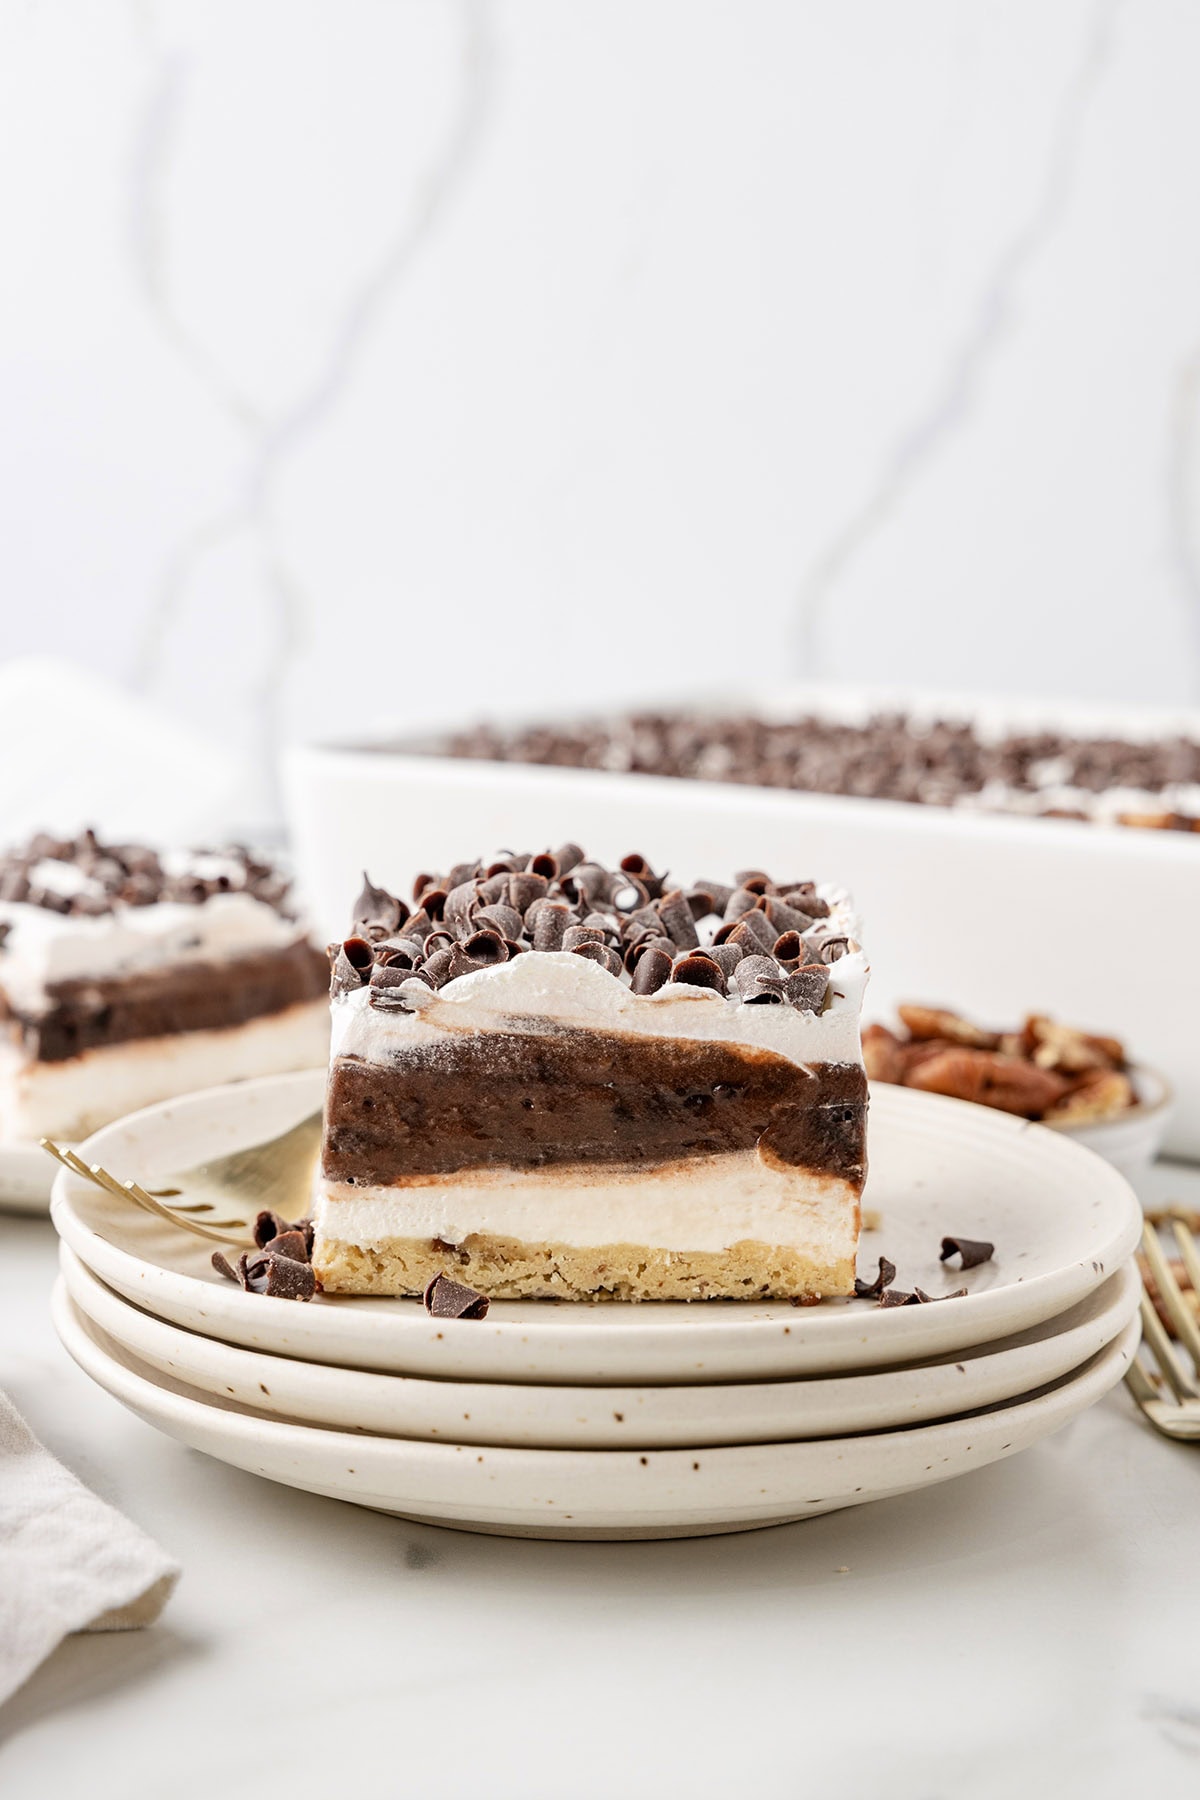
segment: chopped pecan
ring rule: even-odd
[[[899,1015],[913,1039],[919,1041],[937,1038],[945,1039],[956,1045],[985,1050],[993,1050],[998,1047],[999,1037],[997,1033],[986,1030],[947,1010],[909,1004],[898,1006]]]
[[[862,1036],[863,1057],[867,1075],[872,1080],[897,1084],[903,1081],[906,1063],[906,1048],[892,1031],[881,1024],[871,1024],[864,1029]]]
[[[1043,1016],[1033,1015],[1026,1021],[1025,1036],[1031,1047],[1032,1060],[1040,1067],[1075,1074],[1091,1070],[1119,1067],[1125,1062],[1123,1048],[1117,1040],[1092,1036]]]
[[[1136,1104],[1136,1096],[1129,1078],[1118,1070],[1098,1069],[1082,1074],[1072,1083],[1070,1091],[1059,1101],[1052,1105],[1046,1113],[1046,1121],[1073,1124],[1107,1119],[1117,1116]]]
[[[1020,1059],[982,1051],[962,1048],[943,1051],[922,1061],[908,1072],[905,1085],[991,1106],[1030,1118],[1037,1118],[1066,1094],[1069,1083],[1057,1072],[1041,1069]]]

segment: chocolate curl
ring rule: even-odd
[[[561,946],[565,951],[573,951],[588,943],[604,945],[606,941],[606,934],[603,929],[588,925],[573,924],[565,930]]]
[[[374,952],[376,969],[383,966],[414,969],[422,959],[425,952],[417,940],[406,937],[398,937],[384,940],[374,945]]]
[[[657,935],[662,933],[662,923],[657,909],[651,905],[646,905],[626,915],[622,922],[622,933],[628,937],[636,937],[638,933],[648,931]]]
[[[480,1320],[486,1317],[490,1303],[488,1297],[466,1284],[458,1282],[440,1272],[429,1284],[424,1292],[423,1303],[427,1312],[434,1318],[456,1320]]]
[[[578,897],[585,902],[588,911],[607,900],[610,886],[610,873],[595,863],[588,862],[577,865],[569,879]]]
[[[884,1256],[878,1258],[878,1271],[874,1279],[869,1282],[857,1277],[854,1284],[855,1297],[867,1299],[879,1299],[885,1289],[889,1289],[896,1276],[896,1266]]]
[[[726,943],[708,947],[704,953],[720,966],[728,982],[734,970],[743,959],[744,952],[740,944]]]
[[[657,901],[657,911],[665,932],[679,948],[687,950],[698,947],[699,939],[691,912],[681,890],[675,889]]]
[[[481,907],[474,915],[474,921],[479,928],[490,927],[496,930],[502,938],[519,939],[524,929],[524,921],[521,913],[505,903]]]
[[[830,916],[830,905],[817,895],[814,882],[805,882],[785,891],[783,897],[786,903],[807,915],[810,919],[818,919]]]
[[[720,909],[712,892],[705,887],[694,887],[685,891],[685,898],[694,921],[698,922],[715,913],[719,915]]]
[[[599,930],[604,934],[606,940],[615,940],[620,937],[622,921],[614,914],[601,912],[597,910],[586,915],[582,923],[584,927]]]
[[[557,867],[557,874],[560,879],[573,870],[584,860],[585,852],[581,847],[571,842],[567,842],[557,848],[551,855]]]
[[[440,950],[452,950],[458,940],[449,933],[440,928],[431,932],[425,940],[423,948],[425,957],[430,957]],[[464,928],[464,934],[469,936],[471,928],[469,924]]]
[[[506,898],[509,906],[523,918],[529,907],[538,899],[546,896],[549,883],[545,874],[530,871],[513,873],[508,877]]]
[[[632,973],[645,953],[651,950],[661,951],[673,961],[678,952],[673,942],[659,931],[645,933],[630,942],[626,949],[624,958],[626,969]]]
[[[757,906],[759,895],[740,886],[730,894],[724,912],[725,921],[735,921],[752,912]]]
[[[594,941],[585,941],[568,947],[573,953],[596,963],[607,970],[611,975],[618,976],[622,973],[622,963],[616,952],[603,943]]]
[[[413,883],[412,892],[414,903],[419,906],[421,902],[424,891],[431,887],[445,888],[445,882],[441,876],[427,872],[417,873]]]
[[[556,951],[564,948],[564,938],[573,918],[572,910],[564,903],[551,900],[536,903],[536,910],[532,924],[533,948],[538,951]]]
[[[543,852],[531,858],[528,867],[528,873],[543,878],[548,884],[557,879],[561,871],[556,857],[551,852]]]
[[[434,953],[420,969],[421,977],[437,990],[449,978],[454,954],[451,950],[441,949]]]
[[[435,929],[434,923],[426,914],[423,909],[419,909],[409,919],[406,923],[402,934],[405,939],[411,939],[419,944],[424,943]]]
[[[721,966],[710,956],[702,952],[694,952],[680,957],[673,965],[671,979],[677,983],[710,989],[723,996],[726,992],[726,978]]]
[[[288,1221],[276,1212],[264,1209],[258,1212],[252,1229],[254,1240],[260,1250],[271,1248],[273,1241],[285,1235],[295,1235],[301,1242],[301,1258],[310,1256],[313,1238],[312,1220]]]
[[[645,907],[649,899],[649,890],[643,882],[635,878],[622,878],[613,884],[610,895],[610,904],[621,914],[627,917],[636,911]]]
[[[794,930],[798,934],[809,928],[813,922],[811,916],[793,908],[774,895],[762,895],[757,901],[756,910],[762,912],[778,934]]]
[[[508,951],[504,939],[496,931],[484,930],[475,933],[464,941],[455,945],[451,953],[450,978],[455,979],[463,975],[501,964],[508,959]]]
[[[505,941],[509,954],[509,960],[519,954],[526,953],[529,947],[522,941],[517,939],[506,939]]]
[[[330,989],[331,997],[337,998],[362,986],[367,982],[374,960],[371,946],[360,938],[351,938],[336,946],[329,946],[331,961],[331,976]]]
[[[774,959],[790,972],[800,968],[807,960],[807,951],[802,938],[796,930],[788,930],[779,937],[773,946],[772,953]]]
[[[738,888],[752,893],[757,896],[776,893],[775,885],[763,870],[745,870],[735,873],[734,878]]]
[[[844,936],[833,936],[825,939],[820,946],[819,960],[827,964],[834,963],[850,953],[849,939]]]
[[[486,867],[484,871],[485,878],[491,878],[502,874],[507,876],[517,869],[521,860],[508,853],[499,857]]]
[[[645,996],[655,993],[670,980],[672,975],[672,958],[670,954],[651,945],[640,955],[633,971],[631,988],[634,994]]]
[[[964,1271],[993,1259],[994,1246],[991,1242],[983,1240],[973,1240],[959,1236],[946,1236],[941,1239],[940,1259],[943,1263],[956,1254],[960,1256],[960,1266]]]
[[[452,868],[447,879],[447,887],[450,891],[459,886],[473,884],[482,872],[480,862],[476,861],[459,863]]]
[[[435,985],[427,976],[426,967],[418,971],[396,971],[400,978],[396,983],[379,984],[372,981],[368,993],[368,1003],[373,1010],[409,1013],[418,1011],[427,1001]]]
[[[784,994],[787,1001],[798,1010],[818,1014],[823,1011],[829,986],[829,976],[827,968],[823,965],[803,966],[789,974],[784,985]]]
[[[507,871],[489,878],[479,884],[477,890],[480,901],[489,905],[508,902],[511,876]]]
[[[745,1004],[769,1004],[782,1003],[784,983],[778,967],[771,958],[764,955],[748,955],[738,964],[733,973],[732,984]]]
[[[447,894],[444,905],[443,916],[447,924],[457,928],[461,922],[469,920],[478,900],[478,890],[475,882],[471,880],[455,884]]]
[[[447,890],[440,885],[427,889],[421,898],[421,910],[431,921],[441,921],[444,916],[445,907],[447,896]]]
[[[769,955],[773,949],[776,935],[763,914],[752,911],[735,921],[726,921],[715,935],[714,942],[718,944],[729,942],[738,946],[748,955]]]
[[[735,889],[730,885],[701,878],[696,884],[696,890],[709,894],[712,899],[712,911],[720,916],[724,916]]]
[[[391,936],[408,916],[408,910],[399,899],[384,889],[373,884],[364,869],[363,874],[363,887],[355,903],[353,914],[353,925],[362,936],[373,941]]]
[[[244,1254],[239,1258],[239,1269],[243,1274],[243,1284],[247,1291],[287,1300],[309,1301],[316,1291],[316,1277],[309,1262],[296,1260],[285,1255],[264,1253],[251,1259]]]

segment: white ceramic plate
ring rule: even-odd
[[[1066,1314],[1000,1344],[959,1353],[941,1362],[845,1377],[821,1376],[789,1382],[612,1388],[432,1381],[303,1362],[246,1350],[182,1330],[140,1310],[100,1283],[64,1245],[61,1249],[62,1278],[79,1312],[150,1369],[201,1391],[284,1419],[382,1435],[478,1445],[578,1449],[693,1447],[808,1439],[905,1426],[1007,1401],[1066,1376],[1114,1340],[1138,1310],[1141,1285],[1131,1262]]]
[[[944,1481],[1026,1448],[1082,1412],[1120,1380],[1136,1348],[1140,1326],[1136,1320],[1083,1369],[1036,1396],[954,1421],[896,1432],[804,1442],[694,1450],[605,1451],[487,1448],[358,1435],[273,1420],[225,1402],[201,1398],[164,1376],[151,1378],[145,1367],[76,1311],[60,1281],[53,1300],[54,1321],[65,1347],[80,1367],[119,1401],[175,1439],[238,1467],[293,1487],[429,1522],[519,1536],[603,1538],[677,1537],[750,1529],[806,1517]]]
[[[35,1142],[0,1142],[0,1213],[48,1213],[56,1164]]]
[[[810,1307],[744,1302],[601,1304],[535,1301],[495,1303],[484,1321],[434,1321],[415,1300],[324,1297],[304,1305],[245,1293],[213,1272],[206,1245],[63,1170],[56,1180],[52,1214],[61,1237],[102,1280],[146,1310],[207,1336],[304,1360],[446,1378],[558,1384],[663,1384],[795,1377],[927,1359],[1028,1329],[1073,1306],[1128,1260],[1140,1235],[1141,1213],[1130,1187],[1112,1168],[1068,1139],[998,1112],[907,1089],[880,1087],[871,1096],[869,1203],[881,1227],[863,1234],[859,1265],[870,1270],[882,1251],[897,1265],[899,1283],[940,1295],[966,1284],[967,1298],[885,1311],[868,1302],[833,1301]],[[212,1089],[146,1109],[98,1132],[80,1150],[86,1159],[154,1185],[162,1174],[274,1136],[304,1116],[321,1100],[322,1076],[307,1071]],[[996,1258],[962,1276],[937,1261],[944,1233],[990,1239]]]

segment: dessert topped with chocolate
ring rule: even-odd
[[[538,855],[507,856],[417,878],[411,904],[366,880],[353,913],[354,933],[331,949],[334,1040],[313,1260],[326,1290],[422,1293],[450,1257],[476,1288],[495,1295],[634,1298],[782,1294],[808,1297],[851,1290],[864,1160],[865,1085],[857,1025],[867,968],[850,902],[840,890],[743,869],[729,880],[674,883],[637,854],[608,869],[571,843]]]
[[[685,713],[643,712],[605,720],[504,729],[483,725],[411,748],[434,755],[664,776],[1185,831],[1200,831],[1200,740],[1183,734],[1141,742],[1111,734],[1083,736],[1052,730],[987,731],[971,721],[891,713],[849,719],[813,713],[785,718],[741,714],[720,716],[695,711]]]
[[[147,845],[104,843],[89,829],[70,839],[41,834],[0,859],[0,1138],[80,1136],[120,1113],[182,1091],[242,1076],[308,1066],[322,1059],[324,1036],[320,1000],[324,982],[324,962],[290,903],[288,877],[240,845],[215,851],[160,852]]]

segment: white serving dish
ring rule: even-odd
[[[1138,1319],[1084,1367],[1040,1394],[952,1421],[898,1431],[820,1440],[712,1448],[637,1451],[486,1448],[347,1433],[272,1419],[232,1402],[209,1399],[149,1369],[76,1310],[60,1280],[51,1303],[55,1326],[68,1353],[93,1380],[140,1417],[179,1441],[225,1462],[286,1485],[427,1522],[503,1535],[593,1539],[669,1538],[746,1530],[813,1516],[938,1483],[1026,1449],[1093,1405],[1121,1379],[1137,1347]]]
[[[1173,1098],[1170,1085],[1162,1074],[1143,1065],[1133,1065],[1127,1070],[1137,1096],[1137,1105],[1114,1118],[1087,1123],[1051,1127],[1073,1141],[1097,1153],[1133,1182],[1146,1173],[1160,1152],[1169,1129],[1173,1111]]]
[[[65,1245],[60,1246],[62,1279],[77,1310],[150,1369],[206,1394],[295,1422],[427,1441],[530,1448],[614,1449],[712,1446],[820,1438],[903,1427],[1005,1402],[1068,1376],[1113,1341],[1137,1313],[1142,1285],[1134,1263],[1130,1262],[1072,1309],[1012,1339],[949,1354],[933,1362],[848,1376],[817,1376],[792,1381],[645,1387],[560,1386],[432,1380],[339,1367],[251,1351],[173,1326],[129,1303],[98,1280]]]
[[[859,1268],[873,1276],[881,1253],[895,1262],[898,1284],[940,1297],[966,1286],[965,1297],[888,1311],[866,1301],[837,1301],[797,1308],[785,1302],[607,1303],[592,1305],[536,1300],[494,1302],[485,1320],[433,1320],[418,1300],[325,1295],[303,1304],[245,1292],[213,1271],[210,1245],[63,1169],[56,1180],[51,1212],[60,1237],[109,1286],[147,1311],[203,1335],[304,1360],[435,1377],[548,1384],[651,1385],[782,1379],[914,1362],[1004,1337],[1051,1319],[1088,1295],[1130,1258],[1141,1235],[1142,1217],[1135,1195],[1116,1170],[1063,1136],[996,1111],[904,1088],[880,1086],[872,1090],[867,1205],[881,1223],[861,1236]],[[309,1114],[322,1095],[323,1077],[314,1071],[232,1084],[150,1107],[92,1135],[78,1153],[119,1176],[159,1186],[162,1175],[271,1138]],[[962,1274],[938,1260],[943,1235],[988,1239],[996,1245],[995,1258]]]
[[[867,1016],[886,1019],[904,999],[940,1003],[1002,1025],[1032,1010],[1123,1039],[1132,1056],[1163,1070],[1178,1096],[1167,1145],[1175,1154],[1200,1158],[1200,1054],[1195,1016],[1200,995],[1200,835],[1001,815],[666,778],[306,746],[284,753],[283,782],[299,877],[321,927],[331,938],[342,933],[365,866],[376,880],[406,892],[415,873],[505,846],[536,849],[571,837],[605,860],[636,850],[688,880],[754,866],[842,883],[852,889],[864,917],[873,972]],[[1178,730],[1200,737],[1200,714],[986,703],[956,698],[792,687],[672,700],[671,708],[779,716],[811,710],[851,715],[885,707],[974,719],[986,728],[1053,726],[1067,732],[1109,731],[1134,738]],[[561,717],[548,701],[542,719]]]

